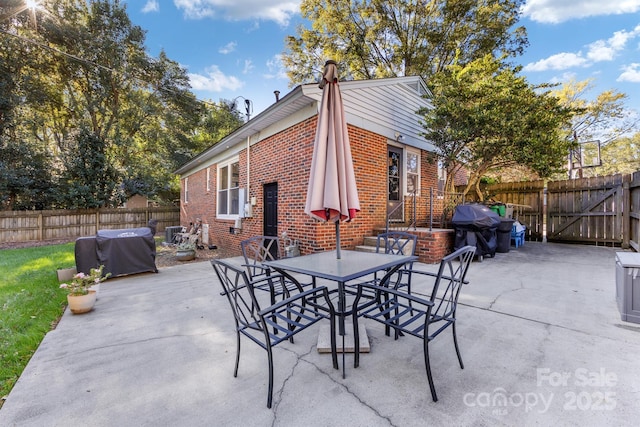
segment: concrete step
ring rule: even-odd
[[[357,251],[375,253],[376,251],[376,246],[362,245],[358,246],[356,246],[355,249]]]
[[[377,240],[377,236],[365,236],[364,239],[363,245],[357,246],[355,248],[356,251],[375,253],[376,251]]]
[[[375,250],[375,248],[377,244],[377,236],[365,236],[363,245],[368,246],[373,246]]]
[[[357,246],[356,246],[355,250],[357,251],[368,252],[376,252],[377,240],[377,236],[365,236],[363,245]]]

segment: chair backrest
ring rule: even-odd
[[[250,328],[257,331],[262,331],[259,312],[260,308],[259,304],[255,296],[254,289],[246,275],[245,271],[223,260],[219,260],[213,259],[211,263],[222,286],[224,295],[226,295],[231,307],[236,323],[238,329]]]
[[[392,231],[390,232],[382,233],[377,236],[376,252],[383,252],[387,254],[404,255],[415,255],[417,236],[406,232],[398,231]]]
[[[280,259],[280,247],[279,238],[274,236],[256,236],[251,238],[241,241],[241,248],[248,274],[252,280],[265,274],[267,270],[263,266],[263,262]]]
[[[455,251],[442,259],[440,265],[437,277],[431,295],[431,301],[435,302],[432,311],[432,316],[436,318],[447,318],[454,315],[457,307],[457,302],[461,287],[465,280],[469,266],[473,259],[476,248],[473,246],[465,246]]]

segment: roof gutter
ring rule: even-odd
[[[298,86],[285,96],[275,103],[223,138],[195,157],[184,164],[174,171],[175,174],[181,175],[195,168],[215,156],[223,152],[227,149],[242,142],[247,139],[247,147],[249,144],[249,138],[254,134],[266,128],[275,122],[274,117],[274,113],[292,103],[305,96],[300,85]]]

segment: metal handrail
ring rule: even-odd
[[[412,226],[415,231],[417,228],[416,223],[417,225],[417,202],[416,204],[417,191],[415,190],[410,193],[413,208],[412,217],[410,223],[407,228],[401,231],[408,231]],[[391,211],[387,213],[386,221],[386,225],[385,232],[389,233],[389,228],[390,220],[393,214],[400,208],[404,208],[406,202],[406,198],[395,207]]]
[[[417,191],[410,192],[410,198],[405,198],[395,207],[391,211],[387,213],[385,231],[389,233],[391,218],[400,208],[404,209],[405,205],[409,200],[412,204],[412,217],[407,227],[403,231],[409,231],[412,227],[415,231],[417,228]],[[433,222],[434,212],[433,214],[434,199],[441,196],[444,197],[448,195],[453,197],[454,205],[463,204],[465,203],[465,198],[463,193],[452,193],[446,192],[430,187],[429,190],[429,230],[433,230]]]

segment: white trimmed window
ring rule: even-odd
[[[210,190],[210,172],[211,168],[207,168],[206,171],[206,191],[209,192]]]
[[[238,217],[239,211],[239,162],[238,157],[218,165],[217,176],[217,217],[223,219],[234,219]]]
[[[408,195],[413,193],[414,191],[419,195],[420,187],[420,153],[416,151],[408,150],[406,152],[406,194]]]
[[[188,203],[188,177],[184,179],[184,202],[187,203]]]

